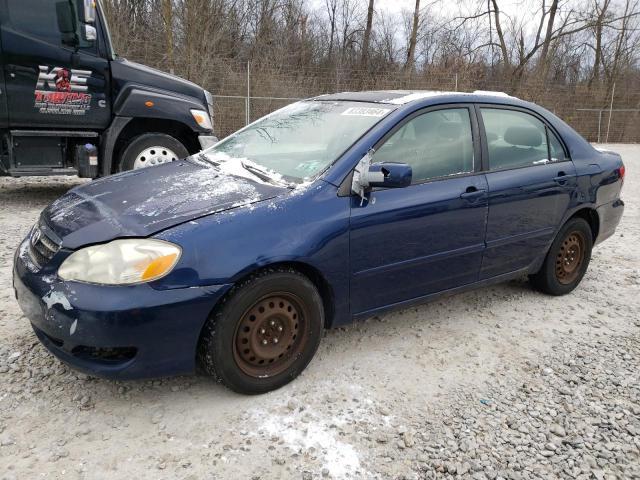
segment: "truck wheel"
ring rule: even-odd
[[[324,323],[324,313],[322,300],[316,288],[308,278],[296,271],[288,268],[266,269],[250,277],[233,288],[207,321],[201,335],[198,351],[199,365],[212,377],[238,393],[249,394],[260,394],[276,389],[288,383],[301,373],[312,359],[319,345]]]
[[[118,165],[118,171],[125,171],[147,167],[173,161],[187,157],[189,153],[184,145],[177,139],[169,135],[161,133],[147,133],[135,137],[131,140],[124,149],[120,157]]]

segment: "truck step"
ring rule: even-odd
[[[71,175],[78,175],[78,170],[74,168],[26,168],[24,169],[9,169],[8,172],[12,177],[34,176]]]

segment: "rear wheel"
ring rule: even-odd
[[[579,284],[587,270],[591,255],[592,247],[592,234],[589,224],[582,218],[573,218],[566,223],[558,234],[551,247],[539,272],[530,276],[531,283],[541,291],[553,295],[563,295],[572,291]]]
[[[303,275],[291,269],[276,269],[261,272],[249,278],[233,289],[207,322],[203,330],[198,350],[199,362],[206,372],[236,392],[248,394],[257,394],[276,389],[288,383],[303,371],[310,361],[318,348],[324,323],[324,315],[322,301],[313,283]]]
[[[146,133],[133,138],[127,145],[122,152],[118,165],[119,171],[125,171],[147,167],[169,162],[184,158],[189,155],[185,146],[177,139],[169,135],[162,133]]]

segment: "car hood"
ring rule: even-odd
[[[74,249],[85,245],[104,242],[121,237],[145,237],[170,227],[207,215],[269,199],[288,192],[288,188],[265,183],[244,170],[235,168],[233,174],[207,164],[185,160],[116,175],[91,182],[71,190],[48,206],[42,213],[42,221],[60,238],[63,247]]]

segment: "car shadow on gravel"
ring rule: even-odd
[[[455,333],[467,325],[482,329],[481,323],[468,315],[470,311],[494,308],[501,309],[514,297],[539,295],[528,288],[527,280],[519,279],[495,286],[446,297],[430,303],[373,317],[367,320],[327,331],[322,341],[317,357],[299,379],[271,395],[277,397],[289,397],[291,389],[306,388],[326,378],[327,373],[336,370],[337,377],[349,378],[351,366],[366,362],[362,358],[405,348],[407,338],[424,337],[429,341],[433,338],[435,345],[419,346],[415,355],[428,354],[427,362],[417,368],[415,375],[436,375],[448,367],[441,365],[430,365],[431,359],[456,348],[456,343],[463,338],[456,338]],[[9,357],[14,350],[21,354],[8,366],[13,385],[25,396],[55,397],[56,401],[75,405],[82,410],[98,408],[105,404],[127,406],[132,400],[143,405],[151,405],[160,401],[183,401],[194,397],[210,402],[221,402],[249,398],[235,393],[201,373],[185,376],[166,377],[146,380],[116,381],[79,373],[58,360],[40,344],[34,334],[26,332],[14,338],[12,345],[0,345]],[[415,362],[404,356],[396,364],[387,364],[380,374],[393,376],[410,363],[415,369]],[[27,322],[22,316],[16,322]],[[475,332],[463,332],[464,337]],[[493,301],[493,305],[487,306],[486,301]]]

